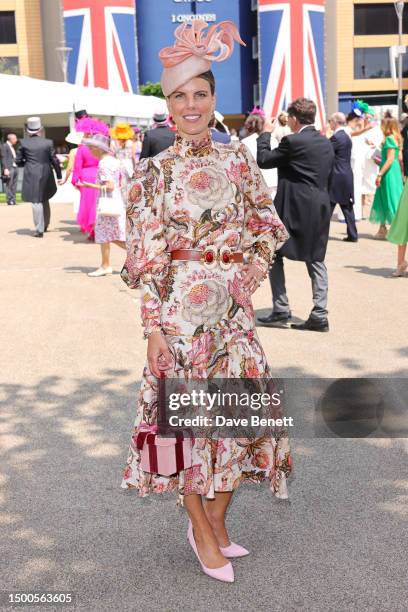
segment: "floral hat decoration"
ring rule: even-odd
[[[75,131],[90,134],[102,134],[105,136],[109,136],[109,129],[108,125],[104,122],[94,118],[87,116],[80,119],[76,121],[75,126]]]
[[[266,118],[266,114],[264,110],[258,105],[255,105],[254,107],[249,114],[251,116],[256,115],[264,119]]]
[[[175,31],[176,42],[173,46],[164,48],[159,52],[159,57],[164,67],[161,78],[162,93],[167,97],[191,79],[210,70],[212,61],[220,62],[226,60],[232,55],[235,41],[246,47],[235,24],[231,21],[223,21],[209,27],[205,34],[204,30],[209,26],[205,21],[198,19],[178,26]]]
[[[370,115],[374,116],[376,114],[375,113],[374,109],[365,102],[363,100],[357,99],[353,104],[352,108],[352,112],[358,117],[362,117],[367,114]]]

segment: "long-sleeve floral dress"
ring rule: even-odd
[[[177,249],[205,249],[213,244],[218,249],[227,246],[234,252],[243,252],[246,263],[253,263],[265,273],[273,261],[274,253],[288,238],[288,233],[277,215],[262,175],[252,156],[244,145],[214,143],[209,137],[199,142],[187,141],[177,135],[174,145],[153,158],[148,158],[138,165],[128,193],[127,222],[127,258],[121,275],[129,288],[141,288],[141,310],[145,337],[160,330],[165,336],[174,360],[171,375],[186,380],[217,377],[232,378],[269,378],[270,372],[255,327],[253,306],[248,292],[243,291],[240,277],[242,264],[234,263],[226,271],[217,262],[213,267],[198,261],[171,261],[170,252]],[[142,422],[153,426],[157,421],[158,380],[145,365],[139,394],[137,413],[121,487],[136,488],[142,497],[154,492],[178,490],[182,504],[184,495],[195,493],[214,499],[214,492],[235,490],[244,479],[256,482],[269,479],[271,490],[280,498],[287,498],[286,478],[291,473],[291,457],[286,429],[275,435],[254,439],[230,438],[218,439],[196,438],[192,450],[193,466],[169,477],[143,471],[140,467],[140,453],[133,442]]]

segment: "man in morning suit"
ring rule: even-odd
[[[354,212],[354,196],[353,173],[351,165],[351,158],[352,142],[350,137],[345,130],[346,126],[346,118],[343,113],[337,112],[332,115],[329,121],[333,134],[330,140],[332,144],[335,156],[329,191],[333,211],[336,204],[339,204],[345,218],[347,229],[347,237],[342,240],[347,242],[358,242],[358,236]]]
[[[36,231],[34,237],[43,237],[43,233],[47,231],[50,220],[50,208],[49,199],[56,193],[57,187],[52,169],[53,167],[60,183],[62,178],[61,167],[55,154],[53,142],[39,135],[42,129],[40,117],[30,117],[25,124],[28,137],[21,140],[21,145],[16,158],[17,165],[24,167],[22,194],[23,200],[32,203],[33,218]]]
[[[7,134],[7,139],[5,143],[1,145],[0,150],[1,173],[3,182],[5,187],[7,203],[9,205],[16,205],[16,195],[18,171],[16,163],[16,152],[15,147],[17,143],[17,136],[13,133]]]
[[[155,156],[162,151],[173,145],[175,138],[175,133],[167,126],[168,114],[160,112],[155,112],[153,119],[155,124],[153,129],[147,131],[144,136],[140,158],[141,159]]]
[[[273,128],[270,122],[265,123],[264,131],[257,140],[257,162],[261,169],[278,168],[278,187],[274,202],[277,213],[288,230],[290,238],[278,252],[269,274],[273,300],[273,308],[270,316],[258,319],[265,325],[272,325],[278,322],[288,322],[292,317],[286,292],[283,257],[305,262],[311,280],[314,306],[309,317],[304,323],[290,325],[295,329],[325,332],[329,331],[327,304],[328,281],[327,270],[324,262],[328,240],[331,212],[330,198],[328,193],[330,176],[332,171],[334,155],[331,143],[315,129],[316,104],[312,101],[304,98],[299,98],[290,104],[288,110],[288,124],[293,134],[283,137],[278,147],[271,151],[270,144],[270,133]]]

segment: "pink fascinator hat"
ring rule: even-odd
[[[109,136],[109,129],[108,125],[104,122],[94,118],[90,117],[84,117],[76,121],[75,126],[75,131],[91,134],[102,134],[105,136]]]
[[[206,33],[204,31],[209,25],[201,19],[179,25],[175,31],[176,42],[173,46],[164,48],[160,51],[159,56],[164,68],[162,74],[161,81],[162,91],[166,97],[193,78],[211,69],[211,62],[215,61],[220,62],[226,60],[232,55],[235,41],[245,46],[234,23],[230,21],[223,21],[209,27]]]

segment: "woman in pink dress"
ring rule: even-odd
[[[79,187],[81,195],[79,210],[76,218],[82,232],[89,234],[88,239],[93,241],[95,236],[94,231],[96,216],[97,190],[87,187]],[[99,160],[93,156],[88,147],[84,145],[80,145],[77,152],[75,162],[72,178],[72,184],[95,183],[99,164]],[[86,139],[94,134],[99,133],[106,135],[107,129],[104,123],[90,117],[86,117],[76,122],[76,131],[83,132]]]

